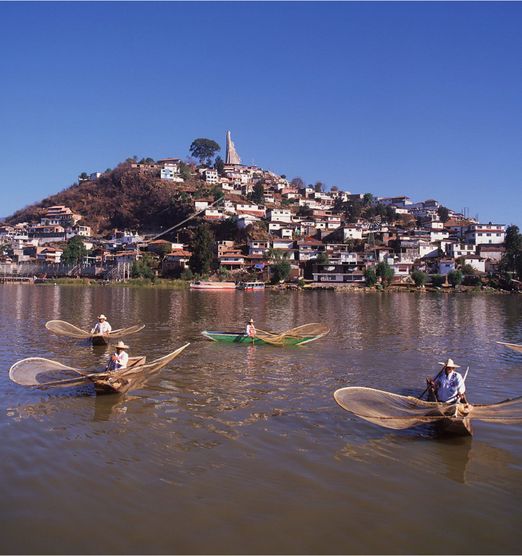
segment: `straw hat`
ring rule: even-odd
[[[247,322],[251,323],[254,323],[254,320],[252,318]]]
[[[100,314],[97,318],[100,320],[106,320],[107,318],[104,314]]]
[[[439,364],[444,366],[448,368],[460,368],[460,366],[455,364],[453,360],[450,358],[448,358],[446,362],[439,362]]]
[[[129,346],[125,344],[121,339],[120,342],[119,340],[115,346],[115,349],[128,349],[129,347]]]

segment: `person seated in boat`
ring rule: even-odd
[[[256,334],[256,330],[254,324],[254,320],[251,318],[248,322],[246,328],[246,335],[251,338],[255,338]]]
[[[110,356],[108,364],[106,368],[107,371],[115,371],[120,370],[126,368],[128,364],[129,356],[125,350],[130,348],[124,342],[120,340],[115,346],[115,352]]]
[[[98,315],[98,321],[95,325],[91,330],[91,334],[102,335],[109,335],[112,330],[111,326],[107,320],[107,317],[103,314]]]
[[[455,364],[451,358],[448,358],[446,362],[438,362],[444,366],[435,379],[427,378],[428,385],[431,391],[432,396],[438,401],[448,403],[467,403],[465,396],[466,390],[464,380],[461,374],[455,370],[461,366]]]

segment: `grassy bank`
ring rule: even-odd
[[[79,286],[128,287],[142,288],[181,289],[188,288],[189,282],[184,280],[174,279],[176,280],[162,279],[149,280],[147,279],[130,279],[124,282],[122,281],[105,281],[83,278],[57,278],[53,279],[49,279],[41,285],[56,285]]]

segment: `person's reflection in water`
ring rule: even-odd
[[[256,365],[256,348],[254,344],[247,346],[246,363],[246,371],[249,375],[254,373]]]
[[[114,394],[107,394],[109,395],[96,396],[95,399],[93,421],[108,421],[114,418],[122,415],[127,412],[127,407],[126,403],[132,399],[134,399],[124,395]]]

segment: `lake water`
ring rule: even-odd
[[[522,427],[475,422],[473,438],[437,438],[429,427],[394,432],[362,421],[337,406],[331,395],[338,387],[360,385],[416,395],[424,389],[424,378],[439,371],[438,362],[449,356],[470,369],[467,382],[469,400],[478,403],[491,403],[522,394],[522,356],[495,344],[496,339],[522,343],[522,296],[394,293],[385,294],[337,293],[332,291],[266,292],[201,292],[125,288],[0,285],[0,432],[2,456],[0,460],[0,551],[7,553],[522,553]],[[149,360],[169,352],[189,340],[190,348],[143,388],[126,396],[95,396],[90,387],[52,391],[31,390],[10,382],[7,371],[16,360],[31,356],[43,356],[86,369],[102,365],[108,352],[80,341],[54,336],[43,327],[46,321],[59,318],[88,329],[101,311],[108,315],[114,329],[142,322],[147,328],[128,339],[131,355],[146,354]],[[320,341],[298,348],[217,344],[201,337],[201,330],[240,330],[251,315],[261,329],[282,330],[308,322],[327,322],[332,332]]]

